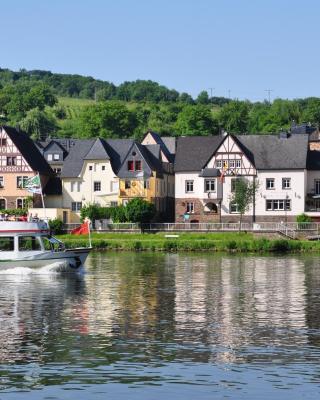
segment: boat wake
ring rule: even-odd
[[[57,262],[52,264],[45,266],[37,268],[21,267],[11,267],[7,269],[0,270],[0,275],[48,275],[66,273],[72,274],[83,275],[84,273],[84,267],[82,266],[76,270],[70,270],[70,265],[66,262]]]

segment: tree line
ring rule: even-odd
[[[140,139],[147,130],[151,129],[162,135],[176,136],[183,135],[213,135],[225,130],[230,133],[243,134],[268,134],[290,129],[292,121],[296,123],[306,122],[318,126],[320,122],[320,98],[314,97],[294,100],[276,99],[272,103],[231,100],[220,98],[210,98],[207,92],[201,92],[196,100],[188,100],[187,95],[182,102],[181,95],[172,98],[145,100],[155,92],[148,88],[161,86],[153,82],[147,81],[125,82],[122,87],[130,88],[130,95],[123,99],[113,98],[109,99],[99,98],[86,102],[80,106],[66,106],[58,96],[57,87],[51,84],[49,78],[59,74],[54,74],[44,71],[14,72],[7,70],[0,70],[0,123],[19,127],[35,138],[42,139],[49,137],[67,137],[90,138],[96,137],[113,138],[121,138],[132,137]],[[86,81],[94,78],[78,77]],[[140,92],[141,96],[131,94]],[[138,96],[133,102],[133,96]],[[66,75],[67,78],[75,75]],[[41,80],[41,75],[46,78]],[[69,112],[74,109],[75,113]]]

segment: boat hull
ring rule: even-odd
[[[25,257],[14,259],[6,259],[0,260],[0,270],[6,270],[15,268],[20,267],[36,269],[53,266],[61,267],[61,270],[68,272],[74,271],[83,265],[91,249],[92,248],[80,248],[78,249],[69,249],[64,251],[58,252],[47,252],[29,257]]]

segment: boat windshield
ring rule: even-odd
[[[57,251],[61,251],[65,249],[65,247],[63,243],[59,240],[52,236],[44,236],[43,239],[43,243],[46,250]]]

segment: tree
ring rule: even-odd
[[[302,113],[302,120],[306,122],[310,122],[310,123],[319,125],[320,123],[320,99],[318,98],[309,98],[311,99],[306,99],[306,102],[305,107]]]
[[[208,91],[201,91],[198,96],[196,100],[197,103],[200,104],[208,104],[210,102],[208,93],[206,92]]]
[[[135,114],[129,110],[124,104],[116,101],[110,101],[106,102],[100,102],[94,105],[86,107],[80,114],[79,118],[81,129],[81,135],[88,138],[95,137],[111,138],[114,137],[125,138],[131,135],[137,126],[137,120]]]
[[[40,110],[37,108],[31,110],[27,112],[26,117],[21,120],[19,125],[27,134],[35,139],[40,140],[45,140],[57,130],[57,126],[54,117],[45,112]]]
[[[178,117],[174,127],[178,134],[189,135],[210,135],[218,133],[218,127],[217,123],[214,118],[209,107],[202,105],[187,105],[178,115]]]
[[[249,106],[249,102],[245,102],[236,100],[228,103],[223,106],[218,116],[219,122],[221,127],[231,133],[244,133],[248,131],[249,113],[250,108]]]
[[[258,190],[259,184],[255,180],[251,181],[244,178],[236,178],[234,192],[232,193],[231,202],[237,209],[240,215],[240,219],[239,230],[241,230],[241,226],[242,218],[245,212],[249,210],[250,206],[253,204],[257,190]]]
[[[126,207],[126,212],[127,220],[131,222],[138,223],[143,223],[150,222],[154,216],[156,211],[155,208],[154,204],[151,203],[139,198],[136,198],[129,201]]]

